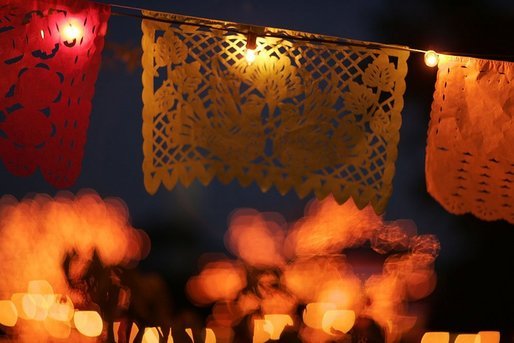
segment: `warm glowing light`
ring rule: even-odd
[[[122,324],[118,321],[115,321],[113,324],[114,341],[117,342],[119,342],[119,332],[120,324]]]
[[[15,306],[19,317],[20,318],[27,320],[33,319],[36,311],[35,306],[30,306],[26,308],[31,312],[25,312],[24,299],[27,294],[25,293],[16,293],[11,296],[11,300],[12,302]]]
[[[271,339],[271,335],[273,331],[274,330],[273,325],[269,320],[259,319],[255,319],[254,322],[254,330],[252,343],[263,343],[268,341]]]
[[[23,311],[27,314],[31,314],[31,317],[29,318],[38,321],[43,321],[47,318],[49,309],[51,305],[51,300],[52,296],[44,296],[40,294],[32,294],[28,293],[30,294],[25,294],[22,300]]]
[[[59,321],[68,322],[72,319],[74,312],[74,306],[72,300],[68,296],[60,295],[55,295],[51,304],[48,310],[48,318]]]
[[[129,337],[129,342],[134,342],[135,339],[139,331],[139,327],[135,324],[133,324],[132,326],[131,324],[131,329]]]
[[[455,339],[454,343],[476,343],[476,341],[477,339],[479,343],[480,341],[480,339],[478,335],[476,334],[459,334]]]
[[[241,209],[234,212],[231,217],[229,229],[225,237],[226,247],[247,264],[258,267],[271,267],[280,266],[285,264],[281,251],[282,242],[285,235],[285,223],[280,215],[269,213],[260,213],[254,210],[246,209]]]
[[[270,333],[270,337],[272,340],[276,340],[280,339],[280,337],[286,325],[287,326],[292,326],[293,322],[292,318],[288,315],[284,314],[268,314],[264,316],[265,320],[269,321],[270,322],[272,326],[272,331],[268,333]]]
[[[44,326],[46,330],[49,335],[55,338],[62,339],[68,339],[71,333],[71,327],[70,322],[66,321],[55,320],[50,318],[47,318],[44,322]]]
[[[40,30],[40,33],[43,40],[45,37],[45,35],[44,30]]]
[[[246,58],[247,62],[251,64],[255,61],[256,57],[256,51],[257,45],[256,41],[257,37],[254,33],[250,32],[249,31],[247,38],[247,42],[246,46],[247,50],[246,53]]]
[[[78,332],[93,336],[103,333],[103,323],[97,313],[93,320],[80,321],[82,313],[78,312],[75,318],[75,300],[83,306],[88,306],[90,301],[82,292],[70,287],[70,279],[76,282],[83,279],[96,252],[103,266],[124,266],[139,260],[141,256],[142,236],[130,225],[127,208],[120,199],[103,199],[92,191],[85,191],[75,197],[65,193],[54,198],[44,195],[40,195],[17,202],[0,197],[0,253],[2,282],[0,286],[0,294],[9,295],[5,300],[10,300],[15,309],[3,302],[0,309],[0,323],[2,328],[17,319],[16,325],[6,333],[9,337],[25,337],[15,340],[22,342],[67,340],[75,342],[95,339],[87,339]],[[64,258],[69,259],[69,263],[63,264]],[[49,37],[50,33],[45,29],[45,34]],[[15,293],[22,289],[24,293]],[[98,234],[100,227],[102,235]],[[136,337],[135,333],[130,341]]]
[[[314,202],[306,212],[306,216],[295,225],[287,227],[283,218],[271,213],[262,214],[254,210],[244,209],[238,210],[231,215],[229,228],[225,236],[225,247],[239,259],[235,261],[219,255],[205,256],[201,259],[202,272],[188,281],[187,292],[196,303],[205,304],[214,303],[209,326],[215,328],[218,339],[225,341],[219,332],[220,328],[229,332],[240,323],[242,317],[251,315],[253,343],[279,340],[285,325],[293,325],[293,319],[287,315],[297,312],[299,306],[306,304],[302,317],[304,323],[298,323],[299,338],[306,342],[322,342],[334,336],[340,338],[352,329],[359,314],[369,318],[369,322],[381,327],[388,337],[388,342],[396,341],[416,324],[417,316],[405,316],[403,304],[410,298],[418,299],[430,294],[436,282],[433,263],[439,252],[439,243],[433,235],[416,235],[415,225],[401,221],[385,222],[369,207],[361,210],[352,202],[338,205],[334,199],[330,201]],[[369,242],[374,252],[384,256],[377,258],[360,254],[348,258],[340,252],[349,247],[361,246]],[[272,316],[284,316],[278,325]],[[432,335],[427,335],[426,342],[439,342],[430,339]],[[285,315],[269,315],[278,313]]]
[[[78,39],[79,38],[83,35],[83,31],[80,27],[79,23],[75,21],[71,21],[67,23],[66,23],[62,31],[63,40],[66,41],[71,42]]]
[[[32,320],[36,318],[37,312],[37,307],[36,300],[34,296],[35,295],[27,294],[23,294],[18,305],[22,307],[20,312],[24,316],[20,315],[23,319],[27,319]]]
[[[256,57],[256,51],[253,49],[247,49],[246,54],[246,58],[247,62],[251,64],[252,63],[255,61]]]
[[[28,282],[28,293],[33,294],[47,295],[51,295],[55,293],[54,292],[53,288],[48,281],[44,280],[33,280]]]
[[[209,262],[199,275],[190,279],[186,287],[189,294],[194,302],[201,304],[207,304],[215,301],[219,299],[226,300],[231,300],[236,298],[239,291],[246,286],[245,272],[241,265],[228,260]]]
[[[216,337],[214,332],[212,329],[206,328],[206,332],[205,339],[204,343],[216,343]],[[193,343],[195,342],[193,332],[191,328],[186,328],[185,331],[190,338]],[[171,342],[172,343],[173,342],[173,338],[171,338]],[[157,343],[160,341],[156,341]],[[171,337],[171,333],[170,336]]]
[[[479,332],[478,333],[478,337],[476,343],[500,343],[500,332],[496,331],[481,331]]]
[[[323,327],[322,323],[325,315],[327,311],[336,309],[336,305],[332,303],[308,303],[303,313],[303,320],[305,324],[309,327],[316,329],[322,329]]]
[[[53,289],[49,282],[45,280],[34,280],[28,282],[28,293],[23,296],[22,303],[23,310],[31,320],[43,321],[47,318],[50,308],[55,304],[55,296],[53,293]]]
[[[205,343],[216,343],[216,336],[213,330],[209,328],[206,329]]]
[[[74,323],[77,330],[83,335],[89,337],[98,337],[102,332],[103,328],[103,324],[102,319],[99,314],[95,311],[76,311],[74,315]]]
[[[436,52],[432,50],[428,50],[425,54],[424,59],[426,65],[430,67],[434,67],[438,65],[439,57],[439,56]]]
[[[450,337],[449,332],[428,332],[424,334],[422,338],[421,343],[449,343]]]
[[[0,325],[6,326],[8,327],[12,327],[16,325],[18,317],[18,313],[16,309],[16,307],[12,301],[7,300],[3,300],[1,301],[0,302]]]
[[[347,333],[353,326],[355,322],[356,317],[354,311],[348,310],[328,310],[324,315],[322,321],[322,328],[325,333],[329,334],[333,334],[332,329],[339,331],[343,333]]]
[[[152,327],[150,328],[145,328],[144,333],[142,340],[142,343],[159,343],[159,333],[157,329],[158,328]]]

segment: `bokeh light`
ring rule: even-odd
[[[449,332],[425,332],[423,336],[421,342],[422,343],[449,343],[450,337],[450,336]]]
[[[73,321],[76,328],[81,334],[87,337],[98,337],[102,333],[103,327],[103,322],[101,317],[98,312],[94,311],[76,311],[74,315]]]
[[[330,197],[322,201],[313,201],[307,206],[304,217],[293,223],[288,223],[277,213],[263,213],[248,209],[237,210],[231,215],[225,242],[228,249],[236,258],[223,257],[211,260],[204,258],[199,275],[191,277],[185,289],[194,303],[213,306],[208,324],[217,330],[234,333],[234,327],[246,322],[255,342],[272,339],[274,325],[265,319],[270,315],[282,314],[290,317],[292,322],[298,313],[302,313],[301,319],[295,327],[302,341],[328,342],[350,333],[359,318],[365,318],[378,326],[386,341],[396,342],[416,324],[419,312],[409,312],[408,302],[425,298],[434,290],[437,280],[433,265],[440,251],[439,241],[432,235],[418,235],[416,225],[410,220],[385,221],[369,207],[359,210],[351,199],[341,206]],[[346,252],[356,249],[365,250],[379,257],[371,260],[379,266],[369,266],[369,261],[354,256],[350,259]]]
[[[18,313],[16,309],[16,307],[12,301],[8,300],[1,300],[0,303],[0,325],[2,325],[8,327],[12,327],[16,325],[18,318]]]

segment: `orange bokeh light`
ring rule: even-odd
[[[0,301],[0,325],[2,325],[8,327],[12,327],[16,325],[18,318],[18,312],[15,305],[12,301],[7,300],[4,300]]]
[[[68,335],[69,328],[66,323],[70,322],[74,314],[75,304],[88,305],[91,300],[87,298],[85,293],[70,286],[72,283],[79,284],[96,256],[105,267],[116,265],[121,267],[132,266],[148,253],[149,246],[148,237],[130,225],[127,207],[121,200],[112,198],[103,199],[92,191],[83,191],[76,196],[66,192],[59,193],[55,198],[45,195],[38,195],[19,201],[10,196],[0,197],[0,261],[0,274],[3,278],[0,288],[0,297],[9,296],[16,309],[18,317],[25,320],[23,325],[16,325],[11,331],[23,342],[30,342],[35,334],[40,340],[64,337]],[[24,289],[28,289],[26,293],[14,293]],[[73,329],[70,335],[79,335]],[[69,259],[69,264],[63,264]],[[30,323],[25,321],[38,321]]]
[[[218,300],[231,300],[235,299],[239,291],[246,286],[246,276],[243,267],[238,263],[233,262],[229,260],[222,260],[208,263],[198,276],[192,277],[187,283],[186,288],[189,295],[194,302],[201,305],[205,305]]]
[[[421,343],[449,343],[450,337],[450,336],[449,332],[426,332],[423,336],[421,340]]]
[[[211,329],[210,328],[206,328],[205,331],[205,343],[216,343],[216,336],[215,332]]]
[[[254,326],[253,333],[253,338],[252,342],[255,343],[263,343],[268,341],[271,339],[271,335],[273,331],[273,325],[270,321],[262,319],[255,319],[253,322]]]
[[[343,333],[347,333],[352,328],[354,324],[356,319],[355,312],[350,310],[327,310],[323,316],[322,323],[322,328],[325,333],[329,334],[333,334],[333,330],[335,330]]]
[[[231,218],[230,225],[225,238],[227,248],[249,265],[257,267],[271,267],[284,265],[285,263],[281,248],[285,235],[283,218],[276,214],[270,213],[258,213],[257,211],[248,209],[241,209],[234,212]]]
[[[74,315],[74,323],[77,330],[83,335],[87,337],[98,337],[102,333],[103,327],[103,322],[98,312],[94,311],[76,311]]]
[[[65,321],[55,320],[50,318],[46,318],[44,322],[44,326],[47,333],[51,336],[55,338],[62,339],[68,339],[71,333],[71,325],[69,321]]]
[[[336,305],[332,303],[309,303],[304,310],[303,315],[303,322],[309,327],[316,329],[322,329],[322,322],[326,312],[330,310],[336,310]]]
[[[33,294],[48,295],[52,295],[55,293],[54,292],[53,288],[48,281],[44,280],[30,280],[28,284],[28,293]]]
[[[477,333],[480,338],[480,343],[500,343],[500,332],[496,331],[481,331]]]
[[[480,338],[477,334],[460,334],[455,338],[454,343],[481,343]]]
[[[34,294],[28,293],[23,296],[22,303],[24,313],[32,315],[29,319],[39,321],[43,321],[47,318],[49,309],[51,305],[52,299],[52,295],[45,296],[40,294]]]
[[[55,295],[53,299],[52,303],[48,310],[48,318],[59,321],[67,322],[72,320],[74,313],[74,304],[69,296],[59,295]]]
[[[144,335],[143,333],[142,343],[159,343],[159,332],[157,328],[153,327],[149,328],[145,328]]]
[[[270,333],[270,339],[275,340],[279,340],[281,335],[284,330],[286,326],[293,326],[293,321],[290,315],[282,314],[266,314],[264,317],[265,321],[268,321],[271,325],[272,329]]]
[[[14,305],[15,305],[19,318],[25,319],[26,320],[30,320],[34,318],[36,314],[36,310],[35,306],[24,306],[24,300],[26,303],[27,299],[24,297],[28,294],[24,293],[15,293],[11,296],[11,300]],[[25,312],[25,310],[28,310],[29,312]]]

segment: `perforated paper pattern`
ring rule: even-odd
[[[18,176],[29,176],[39,167],[45,179],[55,187],[64,188],[71,186],[79,175],[94,90],[110,11],[109,7],[88,1],[66,0],[4,1],[0,8],[0,158],[7,170]]]
[[[399,137],[408,52],[399,50],[349,46],[265,37],[270,34],[335,39],[298,32],[263,28],[257,41],[257,58],[252,64],[245,59],[246,35],[227,32],[222,28],[233,28],[245,32],[248,28],[232,23],[187,18],[163,13],[143,12],[162,21],[144,20],[142,24],[143,40],[144,163],[145,185],[148,192],[155,193],[162,182],[170,190],[179,182],[187,186],[196,178],[206,185],[216,176],[225,184],[236,178],[243,187],[255,182],[266,192],[273,185],[283,194],[294,188],[301,198],[312,192],[320,199],[331,193],[340,204],[352,196],[360,209],[370,202],[377,212],[383,212],[391,192]],[[169,24],[164,20],[209,24],[210,28]]]
[[[514,63],[449,56],[442,56],[440,60],[429,129],[426,159],[426,176],[428,191],[445,209],[454,214],[471,213],[484,220],[504,219],[514,224],[514,119]]]

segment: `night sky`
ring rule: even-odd
[[[124,48],[136,63],[140,60],[141,20],[113,14],[110,19],[102,68],[97,82],[81,175],[70,191],[74,192],[86,188],[93,189],[104,197],[113,196],[122,198],[128,205],[133,225],[146,231],[152,239],[152,252],[141,264],[141,269],[158,273],[168,281],[176,306],[187,306],[182,291],[186,278],[197,273],[197,260],[201,253],[226,252],[223,241],[229,214],[237,208],[250,207],[262,211],[277,211],[291,221],[302,217],[304,206],[311,198],[299,199],[294,192],[283,197],[273,189],[263,194],[256,185],[243,189],[235,182],[225,186],[216,181],[206,187],[195,181],[188,189],[178,185],[172,192],[162,188],[152,197],[145,191],[143,181],[141,66],[123,63],[118,53]],[[441,330],[453,332],[476,332],[480,330],[500,330],[504,338],[514,339],[514,285],[510,280],[514,271],[514,226],[502,221],[493,223],[481,221],[469,215],[457,216],[449,214],[427,194],[424,179],[425,143],[436,70],[425,67],[421,54],[411,54],[408,73],[396,175],[393,183],[394,191],[385,215],[386,219],[413,219],[420,233],[434,233],[441,241],[441,252],[435,267],[439,279],[435,292],[424,302],[430,308],[427,331]],[[512,37],[514,18],[514,2],[510,0],[454,1],[376,1],[298,0],[294,1],[248,0],[113,0],[113,3],[181,14],[312,32],[363,40],[406,45],[414,48],[483,55],[514,61],[514,45]],[[54,194],[58,191],[45,182],[39,172],[27,178],[12,177],[0,163],[0,174],[3,194],[11,194],[20,199],[34,193]]]

